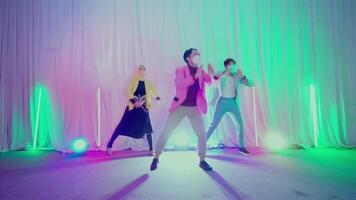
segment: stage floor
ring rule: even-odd
[[[328,200],[349,200],[356,199],[356,150],[336,149],[282,150],[275,152],[265,152],[260,149],[252,149],[252,155],[246,156],[237,154],[235,149],[209,150],[207,161],[214,167],[214,171],[206,173],[198,167],[198,157],[195,151],[172,151],[166,152],[161,156],[159,167],[154,173],[148,170],[152,158],[146,153],[129,151],[114,152],[112,157],[107,156],[105,152],[87,152],[86,156],[82,157],[46,151],[21,151],[0,153],[0,199],[6,200],[15,199],[29,199],[38,200],[61,199],[65,200],[76,199],[100,199],[150,199],[154,200],[183,199],[195,200],[206,199],[212,200],[235,199],[258,200],[262,199],[283,200],[293,199]]]

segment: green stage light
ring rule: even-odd
[[[78,153],[82,153],[87,151],[88,147],[88,143],[86,139],[84,138],[78,138],[74,140],[73,139],[71,146],[71,150],[72,148],[73,152]]]

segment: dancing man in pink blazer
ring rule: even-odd
[[[202,115],[207,112],[207,103],[205,93],[205,83],[211,83],[211,77],[214,73],[212,66],[208,64],[209,74],[204,71],[200,65],[200,54],[198,50],[193,48],[190,48],[184,52],[183,58],[187,65],[177,68],[176,71],[175,83],[176,87],[176,95],[174,98],[169,110],[169,115],[162,131],[157,140],[155,151],[155,156],[150,167],[152,171],[157,169],[159,158],[166,143],[169,137],[183,119],[187,117],[194,131],[198,138],[198,152],[200,159],[199,167],[206,171],[211,171],[212,167],[205,161],[206,151],[206,137],[203,118]]]

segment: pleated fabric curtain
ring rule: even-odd
[[[59,1],[37,0],[0,0],[0,151],[20,149],[43,148],[62,150],[68,149],[72,140],[83,136],[89,141],[90,149],[104,148],[123,113],[127,102],[126,88],[138,64],[145,64],[148,76],[159,91],[162,100],[152,104],[151,116],[155,138],[159,135],[167,115],[169,105],[174,95],[174,69],[185,64],[182,57],[184,50],[193,47],[200,50],[204,66],[210,63],[218,70],[223,70],[223,60],[229,57],[236,59],[238,68],[256,83],[254,88],[241,87],[239,102],[244,121],[247,146],[256,146],[256,130],[260,146],[270,134],[278,134],[289,144],[314,145],[316,132],[318,147],[349,147],[355,145],[356,92],[353,88],[356,71],[356,52],[354,47],[356,43],[355,2],[351,0],[293,0],[289,1],[269,0],[236,1],[192,0],[167,1],[161,0],[146,1],[134,0],[63,0]],[[210,144],[223,143],[228,146],[236,146],[239,128],[234,125],[234,119],[227,115],[210,140]],[[128,148],[146,149],[146,141],[120,137],[114,147],[118,149]],[[194,144],[196,140],[188,122],[184,121],[175,132],[168,144],[174,143],[175,138],[186,135],[189,143]],[[207,128],[212,118],[214,105],[209,105],[209,113],[203,117]],[[212,99],[216,82],[207,89],[208,102]]]

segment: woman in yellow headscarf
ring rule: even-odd
[[[152,134],[153,132],[149,115],[149,111],[151,104],[151,98],[153,97],[160,101],[160,98],[156,90],[153,86],[151,82],[146,78],[145,73],[146,69],[144,65],[139,65],[137,72],[132,79],[128,88],[128,104],[126,108],[125,112],[121,120],[115,130],[107,146],[107,151],[109,155],[112,155],[112,146],[116,138],[121,135],[132,137],[138,139],[146,136],[149,146],[150,151],[153,152],[153,145]]]

